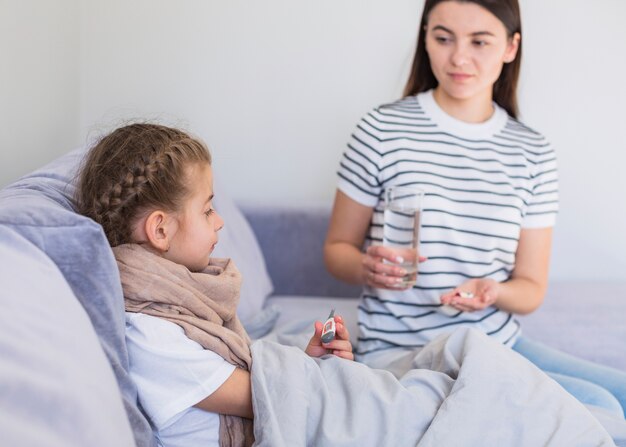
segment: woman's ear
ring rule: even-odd
[[[144,226],[145,236],[152,247],[161,252],[165,252],[169,251],[171,239],[176,229],[172,227],[172,220],[166,212],[159,210],[157,210],[150,213],[146,218],[143,225]]]
[[[504,63],[509,63],[515,60],[519,48],[521,37],[520,33],[515,33],[508,43],[507,48],[505,52],[504,59]]]

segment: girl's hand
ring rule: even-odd
[[[463,312],[471,312],[484,309],[496,303],[499,293],[499,283],[491,279],[473,279],[462,284],[453,290],[442,295],[440,299],[442,304],[451,306]],[[472,294],[472,297],[467,297],[467,294]]]
[[[322,343],[321,338],[323,323],[319,321],[315,321],[315,331],[306,348],[305,352],[312,357],[320,357],[326,354],[332,354],[350,360],[354,360],[354,356],[352,350],[352,346],[349,340],[350,338],[349,332],[344,324],[343,318],[338,315],[334,315],[335,325],[335,337],[330,343]]]
[[[369,246],[363,258],[364,276],[364,283],[369,286],[375,288],[395,290],[404,290],[412,286],[405,285],[402,278],[406,273],[405,269],[399,265],[403,260],[398,254],[396,249],[379,245]],[[419,256],[419,262],[426,261],[426,257]]]

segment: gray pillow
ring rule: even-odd
[[[134,439],[114,375],[100,346],[98,339],[89,319],[56,265],[41,250],[10,228],[0,225],[0,275],[2,311],[0,317],[0,357],[2,361],[0,371],[0,431],[4,445],[16,446],[83,447],[134,446]]]
[[[139,447],[156,445],[150,425],[138,408],[136,388],[128,373],[128,357],[125,343],[124,328],[125,323],[122,292],[117,267],[111,250],[100,226],[88,218],[75,213],[71,199],[74,191],[72,182],[76,168],[82,157],[82,150],[75,150],[37,171],[24,177],[0,191],[0,223],[13,230],[43,251],[59,269],[89,317],[116,378],[127,415],[132,427],[136,443]],[[94,407],[97,411],[98,402],[94,402]]]

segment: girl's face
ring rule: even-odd
[[[477,98],[485,100],[490,104],[493,96],[493,85],[499,77],[504,63],[513,61],[517,53],[520,37],[517,33],[510,39],[503,23],[488,10],[476,3],[452,1],[441,2],[431,10],[426,27],[426,48],[434,75],[439,84],[437,88],[439,94],[444,95],[446,100],[459,102]]]
[[[163,254],[165,258],[177,263],[184,265],[191,271],[201,271],[208,265],[210,256],[218,241],[218,232],[223,227],[224,222],[217,212],[212,208],[213,190],[212,168],[208,163],[195,165],[188,170],[190,192],[181,211],[176,217],[176,227],[170,241],[170,249]]]

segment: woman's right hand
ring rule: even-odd
[[[362,259],[364,274],[363,283],[371,287],[392,290],[405,290],[412,286],[404,284],[403,277],[407,273],[405,269],[398,264],[405,261],[398,254],[397,250],[393,248],[380,245],[371,245],[367,250]],[[419,262],[426,261],[426,257],[419,256]]]

